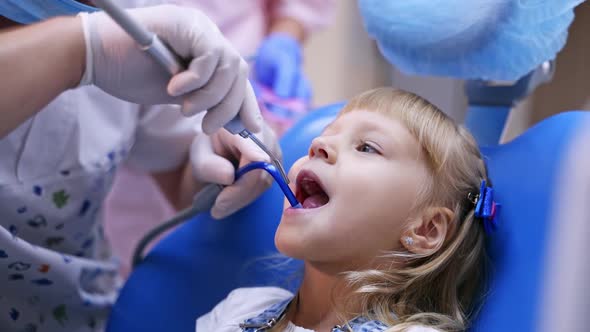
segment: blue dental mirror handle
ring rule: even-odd
[[[133,254],[132,263],[133,267],[137,266],[143,259],[143,253],[145,249],[153,240],[166,231],[179,225],[189,220],[200,213],[207,212],[211,209],[220,193],[225,187],[218,184],[209,184],[202,189],[194,196],[192,205],[176,214],[173,218],[159,225],[148,232],[140,241],[136,247]],[[270,174],[278,184],[291,206],[295,208],[303,208],[297,200],[295,195],[284,180],[280,172],[274,164],[263,162],[253,162],[235,171],[235,181],[252,170],[260,169],[264,170]]]
[[[242,176],[248,172],[257,169],[261,169],[267,171],[274,179],[278,184],[287,199],[292,207],[297,208],[302,208],[301,204],[297,200],[295,195],[289,187],[287,182],[285,181],[280,169],[273,164],[265,162],[253,162],[241,168],[236,172],[236,181]]]

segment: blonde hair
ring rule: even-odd
[[[393,117],[402,122],[421,145],[430,171],[430,177],[423,187],[415,209],[431,206],[446,207],[454,212],[454,231],[447,236],[439,248],[431,255],[418,255],[407,252],[391,252],[383,255],[394,263],[390,267],[377,270],[354,271],[345,273],[345,279],[353,291],[346,302],[361,303],[361,312],[342,313],[347,317],[360,314],[377,319],[391,326],[387,331],[402,331],[411,326],[424,325],[444,331],[458,331],[466,329],[479,301],[478,294],[482,294],[487,268],[487,257],[485,247],[484,229],[481,221],[474,218],[473,204],[468,198],[469,193],[477,194],[482,180],[489,182],[484,162],[474,139],[463,126],[458,125],[444,113],[426,100],[414,94],[393,88],[379,88],[358,95],[347,104],[340,114],[361,110],[378,112]]]
[[[338,115],[360,110],[378,112],[401,121],[420,144],[430,171],[429,178],[424,184],[413,211],[431,206],[446,207],[454,212],[454,229],[432,255],[419,255],[408,252],[394,252],[384,253],[383,257],[391,261],[387,268],[371,270],[345,272],[343,276],[352,293],[344,298],[332,298],[341,321],[347,321],[359,315],[378,320],[390,326],[386,332],[403,331],[415,325],[427,326],[443,331],[461,331],[467,329],[469,320],[476,312],[475,307],[480,302],[478,296],[485,289],[488,261],[485,249],[484,228],[480,221],[475,219],[473,203],[468,197],[469,193],[477,194],[482,180],[490,184],[482,157],[475,141],[465,128],[458,125],[444,113],[426,100],[414,94],[394,88],[379,88],[355,96]],[[361,303],[361,312],[346,310],[347,305]],[[271,331],[282,331],[288,323],[283,319]]]

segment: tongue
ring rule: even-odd
[[[318,193],[308,197],[302,204],[302,205],[304,209],[311,209],[319,207],[325,205],[329,200],[328,196],[326,194],[322,193]]]

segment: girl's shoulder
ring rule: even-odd
[[[256,302],[263,301],[261,302],[273,301],[272,304],[279,300],[284,300],[290,298],[294,296],[291,292],[285,289],[277,287],[245,287],[235,289],[229,293],[227,297],[224,301],[233,302],[242,302],[245,300],[249,302],[256,299]]]
[[[236,327],[245,320],[256,316],[273,305],[279,302],[284,301],[293,297],[292,293],[284,289],[276,287],[250,287],[246,288],[239,288],[230,292],[227,297],[215,306],[213,310],[197,319],[197,331],[231,331],[231,326]],[[224,329],[226,327],[230,329]]]

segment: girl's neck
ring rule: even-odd
[[[322,271],[311,264],[306,264],[303,280],[293,305],[290,306],[287,318],[295,325],[318,331],[330,331],[333,326],[343,323],[336,313],[334,306],[334,301],[338,301],[345,294],[339,277],[334,275],[328,274]]]

